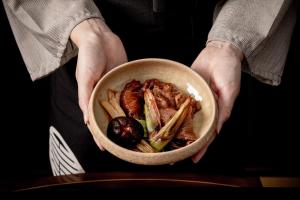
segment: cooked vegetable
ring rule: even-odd
[[[101,100],[100,103],[102,106],[104,108],[111,118],[117,118],[115,117],[125,116],[125,114],[120,113],[116,110],[115,109],[110,103],[109,101],[105,101]]]
[[[135,119],[143,126],[144,134],[144,138],[146,138],[148,134],[147,130],[146,121],[145,120]]]
[[[146,89],[144,93],[144,99],[145,103],[144,108],[145,116],[147,127],[148,132],[152,132],[156,130],[154,129],[158,129],[159,130],[161,126],[160,118],[160,114],[154,97],[152,93],[149,89]]]
[[[136,146],[139,151],[146,153],[155,153],[156,151],[148,142],[143,139],[136,145]]]
[[[173,138],[176,134],[185,118],[187,114],[188,109],[191,101],[190,98],[191,97],[188,97],[175,114],[168,122],[168,123],[164,125],[154,137],[150,139],[150,143],[152,147],[156,149],[157,151],[161,151]]]
[[[107,130],[107,136],[114,142],[119,145],[135,151],[149,153],[153,153],[162,151],[166,151],[183,147],[195,141],[197,138],[193,131],[193,115],[201,109],[200,103],[180,90],[173,83],[166,83],[156,79],[150,79],[142,83],[139,81],[133,80],[127,83],[120,94],[116,91],[108,89],[108,97],[107,101],[101,100],[100,103],[110,116],[110,121]]]
[[[142,125],[137,121],[133,118],[129,117],[118,117],[111,120],[108,125],[107,132],[107,136],[114,142],[119,145],[123,147],[129,148],[133,147],[138,144],[141,140],[144,134],[144,131]]]
[[[111,118],[115,118],[121,116],[126,116],[124,112],[118,103],[117,92],[109,89],[108,92],[108,101],[101,100],[99,101],[100,103],[106,111],[110,116]]]
[[[109,89],[108,92],[108,100],[109,102],[117,112],[117,114],[118,112],[120,116],[125,116],[125,114],[123,110],[119,104],[118,102],[119,102],[118,96],[118,92]]]

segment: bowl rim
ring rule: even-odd
[[[98,82],[94,88],[89,102],[88,109],[88,113],[89,119],[87,125],[94,138],[108,151],[119,158],[135,164],[145,164],[144,162],[132,161],[132,159],[128,159],[123,157],[122,158],[109,148],[109,145],[113,146],[119,151],[124,151],[127,158],[129,154],[130,155],[140,157],[140,156],[145,157],[149,157],[149,159],[158,156],[165,156],[172,155],[175,153],[185,152],[188,148],[199,145],[199,138],[192,143],[184,147],[170,151],[151,153],[146,153],[134,151],[120,146],[115,143],[108,138],[101,130],[101,129],[98,125],[97,121],[94,114],[94,106],[93,108],[94,103],[97,99],[96,95],[99,87],[100,87],[101,83],[105,81],[112,74],[130,65],[139,63],[150,62],[165,62],[173,65],[180,68],[184,68],[190,72],[198,77],[203,83],[207,90],[209,94],[210,98],[214,100],[212,103],[212,111],[215,118],[209,122],[208,128],[207,132],[202,139],[203,143],[199,149],[198,147],[198,151],[205,147],[205,144],[210,141],[216,136],[215,132],[217,113],[217,106],[215,98],[213,93],[211,89],[203,77],[189,67],[181,63],[172,60],[160,58],[142,58],[144,59],[139,59],[127,62],[116,67],[105,74]],[[171,163],[166,161],[166,162],[151,163],[150,165],[157,165]],[[101,141],[105,139],[105,142]],[[196,147],[192,149],[197,149]]]

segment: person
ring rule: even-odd
[[[23,0],[12,0],[3,2],[12,30],[25,63],[32,80],[36,80],[52,74],[51,105],[52,110],[49,145],[50,164],[54,175],[59,175],[83,172],[102,168],[95,164],[105,165],[110,158],[99,151],[100,145],[96,146],[91,135],[85,125],[88,121],[87,106],[94,86],[105,73],[118,65],[134,59],[146,57],[162,57],[176,60],[192,66],[190,67],[204,77],[214,91],[218,106],[219,114],[216,130],[219,134],[225,121],[229,118],[240,89],[242,70],[260,81],[272,85],[279,85],[280,83],[294,25],[296,9],[293,0],[241,0],[213,1],[206,3],[199,1],[192,1],[188,2],[161,0],[143,1],[133,0],[129,1],[105,0],[101,1],[83,0],[72,1],[36,0],[27,1]],[[203,19],[208,20],[213,10],[209,9],[205,14],[205,6],[209,4],[214,10],[213,25],[207,29]],[[198,162],[204,154],[209,144],[192,158],[194,162]],[[208,35],[203,43],[203,34],[209,31]]]

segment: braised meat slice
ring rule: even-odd
[[[173,117],[177,110],[176,110],[172,108],[162,108],[159,110],[161,119],[162,125],[164,125]]]
[[[127,116],[132,117],[136,119],[142,119],[143,117],[143,112],[144,100],[142,88],[143,85],[138,81],[134,80],[130,81],[132,82],[127,83],[121,93],[120,98],[120,104],[124,111]]]
[[[181,104],[186,100],[187,96],[181,92],[176,88],[176,86],[171,83],[168,83],[162,82],[156,79],[149,79],[144,82],[143,91],[147,90],[145,89],[150,89],[152,92],[156,100],[157,105],[159,109],[164,108],[173,108],[177,110],[178,110]],[[180,103],[179,100],[179,96],[177,95],[180,95]]]

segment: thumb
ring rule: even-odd
[[[100,144],[99,140],[93,135],[93,138],[97,146],[98,146],[101,151],[105,151],[104,147]]]
[[[194,163],[198,163],[202,158],[205,154],[210,144],[212,143],[216,136],[217,132],[215,131],[213,136],[211,137],[210,138],[201,150],[196,153],[196,154],[191,157],[191,158]]]
[[[191,158],[194,163],[198,163],[205,154],[209,145],[210,144],[206,144],[203,148],[204,149],[202,149],[193,156],[191,157],[193,158]]]

